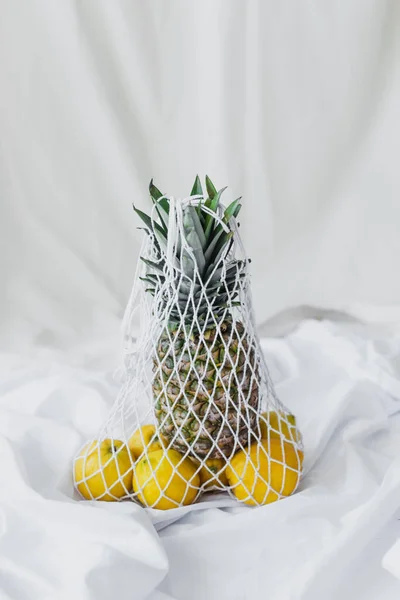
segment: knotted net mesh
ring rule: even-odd
[[[212,216],[220,238],[226,233],[228,242],[216,254],[218,239],[212,248],[198,242],[203,239],[196,227],[198,220],[193,214],[193,208],[206,228],[209,210],[198,195],[182,200],[169,199],[168,230],[167,242],[159,233],[156,227],[158,209],[155,205],[143,242],[132,292],[124,318],[124,382],[110,415],[97,437],[83,447],[75,460],[75,486],[86,499],[117,500],[129,498],[151,508],[167,509],[193,503],[205,492],[224,491],[240,501],[253,505],[262,505],[294,493],[300,479],[303,457],[301,436],[291,415],[277,398],[256,333],[252,309],[248,265],[235,218],[224,222],[222,204]],[[137,340],[132,337],[133,320],[138,310],[140,315],[140,331]]]

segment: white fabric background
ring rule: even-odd
[[[209,174],[219,187],[228,184],[231,197],[243,194],[242,235],[253,265],[253,286],[256,314],[259,324],[289,308],[293,317],[314,313],[307,306],[346,312],[365,319],[400,327],[400,171],[400,4],[395,0],[300,1],[244,0],[111,0],[0,0],[0,351],[0,415],[0,600],[56,600],[125,597],[127,588],[137,600],[223,599],[266,598],[266,589],[274,600],[399,598],[398,507],[400,503],[399,426],[400,337],[380,336],[360,327],[356,334],[328,323],[305,323],[287,338],[264,343],[281,399],[298,414],[306,443],[308,473],[300,492],[284,502],[258,510],[222,506],[190,512],[170,525],[130,503],[107,506],[75,501],[72,490],[70,462],[81,442],[97,432],[118,390],[110,375],[117,361],[118,329],[132,281],[140,240],[130,202],[147,203],[147,184],[152,175],[163,190],[178,195],[188,194],[195,174]],[[289,322],[286,315],[275,320],[278,329]]]
[[[307,321],[285,339],[266,340],[262,343],[280,399],[297,414],[306,449],[306,473],[298,493],[287,499],[261,508],[242,507],[225,495],[198,504],[171,511],[147,511],[130,502],[110,503],[79,501],[72,488],[71,461],[82,442],[96,434],[107,414],[119,388],[109,370],[84,362],[77,364],[75,352],[56,356],[52,352],[31,358],[0,354],[0,600],[108,600],[115,598],[138,600],[322,600],[397,600],[400,596],[400,574],[396,538],[400,538],[400,336],[373,335],[362,328],[355,333],[341,325]],[[113,360],[101,348],[90,355]]]
[[[187,195],[195,174],[209,174],[219,186],[228,185],[230,195],[243,195],[242,235],[253,262],[254,298],[259,323],[284,309],[303,304],[348,311],[365,318],[400,323],[400,279],[396,276],[400,252],[400,171],[397,164],[400,153],[400,4],[395,0],[302,1],[211,0],[191,1],[90,0],[55,2],[51,0],[0,0],[0,216],[1,344],[21,349],[36,344],[72,345],[85,336],[99,336],[115,330],[126,303],[140,242],[130,202],[146,205],[148,181],[152,175],[164,192]]]

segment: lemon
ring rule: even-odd
[[[100,442],[96,440],[85,445],[75,460],[74,469],[76,488],[83,497],[88,500],[95,499],[106,501],[114,501],[128,494],[132,488],[132,471],[133,467],[130,453],[126,445],[120,440],[106,439]]]
[[[136,464],[133,479],[133,491],[138,494],[139,501],[146,506],[163,510],[174,508],[181,505],[188,505],[194,502],[199,491],[200,479],[196,465],[188,458],[184,458],[178,451],[171,449],[167,450],[163,449],[150,452],[147,456],[143,456]]]
[[[148,453],[149,452],[155,450],[162,449],[162,445],[157,435],[155,426],[151,424],[147,424],[138,428],[129,439],[128,444],[130,450],[136,461],[143,453],[146,447]]]
[[[264,440],[259,444],[252,444],[249,449],[239,451],[231,460],[226,469],[226,474],[233,493],[237,499],[249,505],[262,505],[276,501],[282,496],[288,496],[294,492],[298,484],[302,467],[303,453],[293,444],[276,437],[271,437],[269,441]]]
[[[279,413],[275,411],[263,412],[259,422],[260,427],[261,439],[268,439],[268,431],[270,437],[278,437],[282,436],[289,441],[299,442],[301,438],[300,433],[296,426],[296,420],[295,416],[291,414],[287,415],[283,413]]]
[[[209,459],[201,466],[199,474],[200,474],[201,485],[207,490],[215,486],[221,489],[223,489],[228,486],[228,482],[225,470],[227,464],[225,460],[216,458],[218,459]]]

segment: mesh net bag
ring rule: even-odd
[[[204,195],[197,178],[191,196],[183,200],[163,196],[151,182],[150,189],[154,204],[150,216],[135,209],[145,224],[145,233],[132,292],[126,311],[123,325],[125,343],[124,382],[110,416],[97,437],[83,447],[75,460],[74,475],[76,488],[86,499],[109,500],[132,499],[150,508],[167,509],[193,503],[205,492],[224,491],[238,500],[251,505],[262,505],[289,495],[295,491],[301,477],[303,457],[302,440],[294,418],[278,400],[256,334],[252,310],[248,266],[236,220],[240,207],[240,198],[225,208],[220,201],[221,191],[217,192],[210,180],[206,180],[208,195]],[[132,336],[132,321],[138,310],[140,315],[140,332],[136,341]]]

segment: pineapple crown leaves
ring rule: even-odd
[[[220,200],[225,188],[217,190],[209,177],[205,177],[206,195],[204,194],[200,179],[196,176],[190,195],[200,197],[196,206],[189,203],[183,210],[183,232],[184,240],[178,239],[175,249],[175,265],[182,274],[177,282],[178,294],[179,314],[182,315],[182,307],[186,304],[186,312],[194,313],[194,305],[187,311],[191,291],[198,300],[197,313],[206,312],[208,303],[212,302],[213,308],[216,312],[225,308],[229,299],[233,301],[237,295],[237,276],[242,277],[245,262],[233,259],[226,261],[232,244],[233,232],[229,224],[232,218],[236,219],[241,209],[240,198],[236,199],[223,210]],[[170,207],[170,201],[150,180],[149,191],[157,215],[156,219],[133,206],[136,213],[144,223],[146,233],[153,238],[156,257],[155,261],[140,257],[147,267],[146,276],[141,278],[147,284],[146,291],[154,296],[157,290],[165,281],[164,271],[166,250],[168,242],[168,226]],[[201,292],[201,288],[205,289],[208,299]]]
[[[203,253],[207,253],[207,262],[216,257],[221,248],[225,246],[231,238],[233,234],[224,231],[216,219],[221,196],[226,187],[217,191],[210,178],[206,176],[206,188],[208,196],[204,201],[204,206],[214,213],[215,218],[208,212],[202,211],[202,200],[196,208],[189,206],[185,209],[184,224],[185,235],[190,247],[194,249],[201,247]],[[152,233],[160,244],[165,247],[168,236],[169,199],[157,188],[151,179],[149,186],[149,192],[159,219],[159,222],[137,208],[133,205],[133,209],[145,224],[148,233]],[[240,197],[231,203],[225,210],[223,214],[223,223],[228,224],[231,218],[237,218],[241,208]],[[191,191],[191,196],[204,196],[200,180],[197,175]]]

